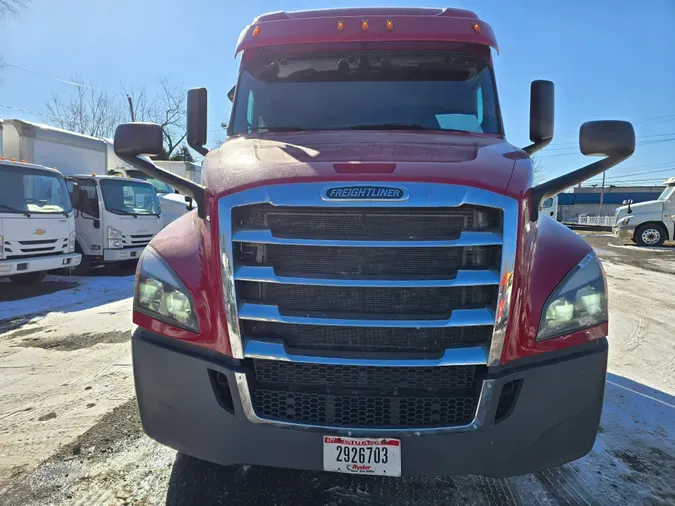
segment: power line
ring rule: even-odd
[[[8,67],[12,68],[35,75],[43,77],[67,84],[83,88],[94,89],[90,86],[79,83],[72,81],[66,80],[41,73],[24,68],[19,66],[4,62],[0,63],[0,67]]]
[[[642,142],[636,142],[636,146],[642,146],[662,143],[663,142],[668,142],[675,141],[675,137],[665,139],[649,140]],[[573,152],[561,153],[556,153],[549,155],[545,154],[539,155],[536,155],[541,158],[552,158],[557,157],[577,155],[582,155],[578,150]]]

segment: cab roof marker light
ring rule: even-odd
[[[337,29],[338,31],[342,31],[344,28],[344,24],[343,20],[339,20],[337,24]]]
[[[393,25],[393,20],[387,20],[386,22],[386,26],[388,31],[393,31],[394,23]]]
[[[480,25],[477,23],[473,23],[472,26],[473,29],[476,34],[480,34],[481,30]]]
[[[260,25],[256,25],[252,33],[252,35],[254,38],[258,36],[259,35],[261,30]]]
[[[367,20],[363,20],[362,23],[362,29],[363,31],[367,31],[368,29],[368,22]]]

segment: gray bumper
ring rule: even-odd
[[[495,392],[499,393],[507,382],[522,379],[516,400],[509,414],[495,424],[499,395],[493,396],[483,427],[467,432],[416,435],[405,431],[387,436],[401,438],[402,474],[453,475],[474,474],[502,477],[524,474],[562,464],[579,458],[589,452],[595,440],[603,402],[607,357],[607,340],[603,339],[575,349],[572,353],[491,371],[489,378],[495,380]],[[132,339],[134,377],[141,418],[145,432],[155,440],[188,455],[223,465],[248,464],[321,471],[323,435],[348,435],[348,430],[296,429],[252,423],[245,417],[235,383],[235,371],[245,371],[246,363],[182,346],[178,347],[168,339],[137,328]],[[213,377],[209,370],[222,373],[228,380],[232,403],[224,402],[216,393]]]
[[[614,226],[612,230],[615,236],[621,239],[634,239],[635,227],[626,226],[618,227]]]

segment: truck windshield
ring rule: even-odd
[[[667,186],[662,193],[658,198],[658,200],[668,201],[675,193],[675,186]]]
[[[126,178],[121,178],[117,179],[104,179],[100,181],[101,190],[106,210],[115,214],[130,215],[159,215],[159,206],[155,190],[152,185],[144,183],[136,182]]]
[[[231,134],[235,135],[256,132],[353,129],[358,130],[387,130],[391,129],[445,131],[454,130],[478,133],[501,134],[501,126],[491,68],[484,60],[464,55],[440,52],[350,52],[304,55],[259,59],[242,70],[237,87]]]
[[[0,212],[5,213],[38,214],[68,214],[72,209],[69,194],[64,179],[60,174],[19,165],[12,165],[0,164]]]
[[[148,182],[154,186],[158,194],[174,193],[174,189],[167,184],[149,176],[140,171],[131,170],[127,170],[127,175],[132,178],[141,179]]]

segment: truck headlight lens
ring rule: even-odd
[[[68,245],[68,253],[73,253],[75,250],[76,234],[75,230],[69,234]]]
[[[621,218],[620,223],[622,225],[628,225],[630,221],[631,217],[627,217],[622,219]]]
[[[108,226],[107,230],[108,234],[108,249],[120,249],[123,247],[122,240],[122,232],[112,227]]]
[[[198,326],[195,314],[193,301],[188,291],[172,269],[150,247],[146,247],[141,257],[137,280],[137,284],[134,305],[135,310],[175,326],[198,332]]]
[[[544,306],[537,336],[537,340],[545,340],[597,325],[607,321],[608,317],[606,287],[601,264],[594,253],[590,253],[569,272],[547,300]]]

